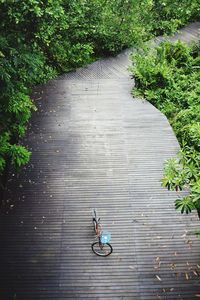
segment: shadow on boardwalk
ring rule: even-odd
[[[162,176],[163,162],[168,158],[176,155],[179,145],[164,115],[147,102],[133,99],[130,93],[133,83],[127,71],[129,50],[114,58],[105,59],[69,74],[65,75],[35,91],[34,97],[39,110],[34,115],[25,142],[33,152],[30,164],[22,170],[19,176],[11,174],[6,200],[11,201],[10,208],[1,218],[1,300],[59,300],[70,299],[115,300],[196,299],[195,295],[200,292],[198,276],[200,270],[196,264],[200,259],[199,249],[200,243],[193,235],[199,223],[196,215],[182,216],[174,210],[174,201],[177,197],[176,192],[170,192],[160,187],[160,180]],[[97,257],[91,252],[90,245],[94,238],[91,220],[91,212],[93,207],[97,208],[103,224],[112,232],[113,254],[106,258]],[[187,41],[196,39],[200,23],[195,23],[180,31],[173,39],[181,37]]]

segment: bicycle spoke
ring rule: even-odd
[[[112,248],[110,244],[106,244],[100,245],[99,242],[94,243],[92,245],[92,249],[94,253],[100,256],[107,256],[112,253]]]

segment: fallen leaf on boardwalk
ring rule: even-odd
[[[156,277],[159,281],[163,281],[162,280],[157,274]]]
[[[128,267],[131,269],[135,269],[135,267],[131,266]]]
[[[186,243],[188,244],[192,244],[192,240],[187,240]]]
[[[157,264],[158,265],[154,266],[154,269],[159,269],[161,264],[159,255],[158,257],[156,257],[155,261]]]
[[[200,270],[200,265],[197,264],[197,266]]]
[[[170,266],[171,270],[174,270],[176,268],[176,264],[172,263]]]
[[[187,273],[185,273],[185,276],[188,281],[189,279],[189,277]]]
[[[160,257],[159,256],[154,260],[158,262],[159,260],[160,262]]]
[[[193,271],[194,275],[198,276],[198,273],[195,271]]]

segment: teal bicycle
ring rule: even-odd
[[[94,208],[93,215],[93,220],[92,218],[95,233],[98,240],[91,245],[92,250],[96,255],[105,257],[109,255],[113,252],[113,249],[109,242],[111,239],[111,234],[107,231],[103,231],[102,226],[100,222],[100,218],[97,217],[97,214],[95,209]]]

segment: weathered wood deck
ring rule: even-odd
[[[10,190],[6,196],[10,207],[1,217],[0,239],[1,243],[1,300],[61,300],[68,299],[117,300],[196,299],[195,294],[200,294],[200,283],[197,275],[200,271],[197,265],[200,260],[200,242],[194,237],[194,233],[199,224],[196,215],[182,216],[174,210],[174,201],[177,197],[176,193],[163,189],[160,185],[163,169],[163,163],[166,159],[176,155],[179,146],[166,118],[148,102],[133,99],[130,93],[133,83],[127,71],[129,51],[125,51],[115,58],[101,60],[77,71],[63,76],[35,91],[35,97],[39,111],[34,114],[29,132],[25,142],[33,151],[30,164],[23,170],[18,178],[13,174],[10,179],[9,186]],[[106,258],[97,257],[91,252],[90,245],[94,238],[91,220],[91,209],[96,207],[104,225],[112,234],[113,254]],[[196,39],[200,23],[195,23],[180,31],[174,39],[180,37],[187,41]]]

